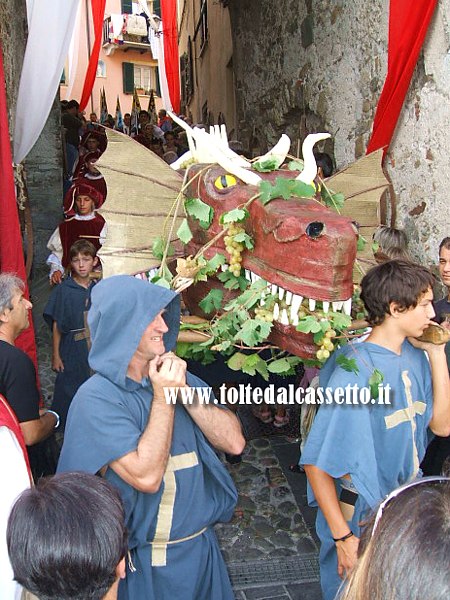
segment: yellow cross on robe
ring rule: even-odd
[[[418,472],[420,466],[415,438],[416,426],[415,417],[417,414],[422,415],[425,413],[427,407],[426,403],[419,401],[413,401],[411,390],[411,382],[408,375],[408,371],[406,370],[402,372],[402,378],[405,389],[407,403],[407,407],[399,410],[385,417],[386,428],[389,429],[393,428],[404,422],[409,422],[411,426],[413,453],[413,474],[411,479],[415,478]]]

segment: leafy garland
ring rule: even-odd
[[[260,181],[259,191],[241,206],[222,214],[219,220],[224,229],[200,249],[195,256],[177,260],[177,275],[173,275],[167,265],[167,259],[174,254],[168,241],[170,234],[156,239],[152,248],[154,256],[161,261],[161,265],[152,282],[168,288],[177,288],[180,278],[190,278],[194,284],[214,276],[222,282],[225,289],[239,291],[240,295],[225,303],[223,289],[211,289],[198,305],[204,313],[211,316],[209,321],[196,324],[182,324],[180,328],[197,331],[205,336],[205,341],[198,343],[178,342],[177,353],[181,358],[191,358],[206,364],[216,361],[215,353],[219,352],[226,357],[229,368],[251,375],[258,373],[267,381],[271,373],[287,376],[295,374],[296,366],[302,362],[306,366],[321,366],[328,358],[333,350],[362,332],[347,333],[352,321],[351,317],[335,311],[324,312],[322,303],[317,302],[314,310],[310,310],[305,300],[300,308],[296,330],[305,333],[312,333],[314,341],[318,348],[315,360],[306,360],[292,355],[269,343],[268,339],[273,325],[273,308],[276,302],[282,311],[287,306],[278,296],[270,293],[271,284],[259,278],[251,284],[241,273],[240,254],[245,250],[251,251],[254,247],[253,239],[245,232],[243,225],[249,217],[248,207],[254,200],[266,205],[274,199],[311,198],[316,197],[316,187],[297,180],[278,177],[273,185],[267,181]],[[183,201],[186,214],[196,220],[203,229],[210,228],[214,215],[213,208],[198,198],[188,198]],[[320,191],[322,203],[340,213],[345,201],[343,194],[331,192],[322,181]],[[204,257],[205,251],[223,236],[228,255],[218,252],[209,260]],[[192,241],[193,236],[186,217],[177,230],[177,236],[185,245]],[[341,355],[336,361],[343,369],[357,372],[358,368],[355,359],[349,359]],[[276,160],[253,163],[253,168],[262,173],[277,169]],[[384,380],[382,374],[375,369],[369,381],[372,392],[378,394],[378,384]],[[189,167],[186,172],[182,190],[174,206],[173,225],[184,191],[192,181],[188,181]],[[365,318],[356,288],[353,303],[356,319]],[[303,161],[295,159],[287,165],[290,171],[303,170]],[[358,241],[358,250],[363,248],[366,242],[360,235]]]

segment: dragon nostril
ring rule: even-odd
[[[306,233],[309,237],[313,239],[317,238],[323,234],[325,227],[324,223],[318,222],[312,222],[306,226]]]

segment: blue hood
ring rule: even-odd
[[[180,297],[175,292],[127,275],[118,275],[103,280],[94,286],[91,296],[91,305],[88,315],[88,323],[92,344],[89,356],[89,363],[92,369],[123,388],[127,388],[127,372],[129,364],[138,346],[144,331],[162,309],[166,310],[163,316],[169,330],[164,336],[165,351],[174,350],[178,334],[180,319]]]

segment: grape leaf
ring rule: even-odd
[[[340,354],[336,359],[336,364],[337,364],[346,371],[351,372],[358,374],[359,372],[359,368],[358,366],[355,358],[350,359],[346,357],[342,354]]]
[[[235,241],[239,243],[243,243],[246,248],[250,250],[254,249],[254,244],[252,239],[246,232],[242,232],[233,236],[234,241]]]
[[[236,208],[221,215],[221,223],[241,222],[248,218],[249,214],[247,210],[240,208]]]
[[[207,264],[208,270],[213,271],[215,272],[220,266],[226,263],[226,258],[223,254],[219,253],[216,253],[208,262]]]
[[[190,229],[188,224],[187,219],[183,219],[183,220],[179,228],[178,227],[177,235],[181,241],[185,244],[187,244],[193,237],[193,235]]]
[[[332,322],[333,328],[341,330],[350,327],[352,321],[351,316],[347,315],[343,313],[330,311],[328,314]]]
[[[252,347],[266,340],[272,328],[272,324],[258,319],[250,319],[245,321],[240,331],[235,336],[234,340],[241,340],[246,346]]]
[[[288,358],[282,358],[269,363],[267,366],[269,372],[278,374],[288,372],[292,367],[291,363],[286,359]]]
[[[327,207],[332,208],[339,212],[343,208],[345,201],[345,196],[341,193],[332,193],[327,189],[323,186],[321,190],[321,196],[324,203]]]
[[[304,161],[300,159],[289,161],[288,168],[291,171],[303,171],[304,167]]]
[[[268,172],[276,170],[279,166],[279,162],[276,158],[272,158],[264,161],[257,161],[252,164],[252,168],[259,172]]]
[[[312,316],[307,316],[302,318],[296,328],[296,330],[305,333],[317,333],[320,331],[322,331],[320,323],[317,319]]]
[[[152,245],[152,250],[153,256],[159,260],[161,260],[164,254],[165,247],[167,242],[161,237],[157,237],[154,241]],[[168,252],[167,256],[173,256],[174,252],[173,246],[169,244]]]
[[[298,197],[303,198],[309,198],[314,196],[316,191],[314,186],[310,185],[298,180],[293,180],[291,187],[291,194]]]
[[[384,379],[383,373],[379,369],[375,368],[374,369],[370,377],[368,382],[370,390],[371,398],[377,399],[379,395],[379,390],[378,386],[383,383]]]
[[[214,212],[212,207],[205,203],[199,198],[192,198],[185,201],[185,209],[187,214],[192,217],[198,220],[202,228],[207,229],[211,224],[213,217]]]
[[[367,242],[365,238],[363,236],[359,235],[358,234],[357,247],[357,251],[363,251],[365,247]]]
[[[237,371],[242,369],[242,367],[247,359],[247,355],[244,354],[239,352],[237,352],[234,354],[228,359],[227,364],[230,369]]]
[[[253,376],[257,372],[261,374],[263,378],[267,381],[269,376],[267,365],[265,361],[257,354],[251,354],[246,356],[247,358],[242,367],[243,372]]]
[[[222,303],[223,297],[223,291],[220,289],[211,289],[207,295],[199,302],[199,306],[207,315],[220,309]]]

